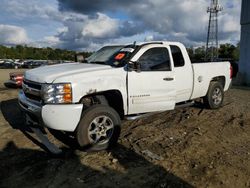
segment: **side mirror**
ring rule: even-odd
[[[141,66],[139,62],[138,61],[132,62],[131,60],[128,64],[128,68],[130,72],[131,71],[141,72]]]

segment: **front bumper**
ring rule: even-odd
[[[18,98],[19,104],[21,108],[32,120],[41,125],[49,128],[57,130],[73,132],[76,128],[80,120],[82,112],[83,105],[81,104],[51,104],[43,105],[43,106],[35,103],[28,99],[27,99],[22,90],[19,93]]]
[[[10,87],[21,87],[21,83],[17,81],[9,80],[5,82],[4,85],[9,88]]]

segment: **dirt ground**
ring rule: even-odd
[[[0,151],[0,187],[99,187],[122,187],[126,188],[133,187],[157,187],[161,188],[174,187],[238,187],[250,187],[250,89],[231,89],[225,96],[224,106],[218,110],[208,110],[198,103],[192,107],[162,113],[142,119],[123,123],[121,137],[116,148],[109,151],[87,153],[78,149],[73,139],[59,132],[47,131],[48,136],[52,142],[61,147],[64,151],[62,156],[54,156],[48,153],[37,137],[25,124],[17,104],[17,89],[6,89],[1,82],[7,79],[9,70],[0,70]]]

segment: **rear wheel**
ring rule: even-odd
[[[85,149],[95,151],[103,150],[111,147],[116,143],[119,137],[120,133],[120,127],[121,123],[120,118],[117,112],[112,108],[106,105],[93,105],[83,112],[83,114],[79,124],[77,130],[76,134],[77,140],[80,146]]]
[[[203,98],[205,104],[208,108],[213,109],[217,109],[221,107],[224,99],[224,92],[222,84],[219,82],[211,82],[209,88],[207,95]]]

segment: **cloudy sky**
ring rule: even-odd
[[[127,0],[47,0],[0,0],[0,45],[7,45],[26,44],[32,46],[43,47],[47,46],[75,50],[95,50],[105,44],[117,43],[122,44],[131,43],[135,41],[165,40],[178,41],[182,42],[189,46],[199,46],[205,44],[208,21],[208,16],[206,10],[211,0]],[[219,0],[224,9],[219,18],[220,43],[226,42],[237,43],[240,38],[240,16],[241,0]]]

